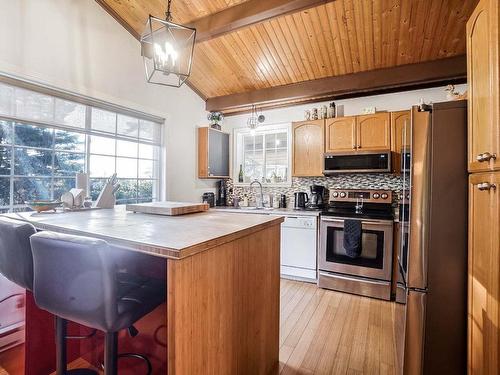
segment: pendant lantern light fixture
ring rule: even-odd
[[[257,108],[256,105],[252,105],[251,110],[250,116],[247,120],[247,125],[251,130],[254,133],[259,124],[263,123],[265,120],[265,116],[262,114],[259,115],[257,112]]]
[[[180,87],[187,79],[191,73],[192,59],[196,35],[196,29],[181,25],[176,24],[172,22],[171,4],[172,0],[167,0],[167,8],[165,20],[150,15],[143,33],[141,37],[141,53],[143,57],[145,68],[146,78],[149,83],[175,87]]]

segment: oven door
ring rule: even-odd
[[[344,219],[333,217],[321,217],[320,240],[320,249],[318,262],[320,270],[389,281],[391,280],[392,264],[393,228],[393,222],[386,220],[362,220],[362,249],[361,253],[358,257],[354,258],[347,255],[343,245],[344,235]]]

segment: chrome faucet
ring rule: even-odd
[[[258,180],[254,180],[250,185],[250,189],[251,191],[254,184],[258,184],[260,188],[260,207],[256,197],[256,208],[264,208],[263,188],[262,184],[258,181]]]

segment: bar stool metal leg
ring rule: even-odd
[[[105,335],[105,349],[104,364],[105,372],[104,370],[105,375],[117,375],[118,348],[118,332],[107,332]]]
[[[56,375],[99,375],[96,371],[89,369],[81,369],[67,370],[67,320],[57,316],[55,317],[56,339]]]

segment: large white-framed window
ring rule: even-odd
[[[277,124],[262,126],[253,131],[248,128],[240,128],[234,129],[233,138],[233,180],[235,185],[245,186],[256,180],[267,186],[291,186],[291,123]]]
[[[162,127],[160,123],[134,117],[117,111],[107,110],[88,104],[84,104],[6,84],[0,82],[0,212],[26,210],[24,202],[33,199],[56,199],[75,185],[75,173],[86,172],[90,175],[90,196],[95,200],[107,178],[116,172],[120,185],[117,195],[117,204],[154,201],[160,197],[161,139]]]

